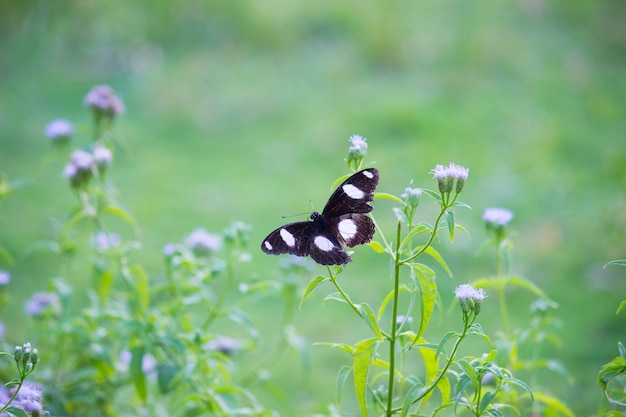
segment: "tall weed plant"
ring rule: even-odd
[[[90,134],[77,134],[71,121],[56,119],[46,127],[46,136],[67,162],[62,174],[74,194],[74,203],[68,202],[68,216],[58,227],[55,240],[46,245],[69,275],[77,263],[90,273],[87,308],[75,308],[74,276],[55,275],[47,289],[37,292],[24,304],[35,325],[26,332],[39,350],[26,343],[17,346],[13,354],[3,353],[2,377],[8,382],[0,393],[0,415],[27,416],[273,416],[279,414],[259,400],[258,391],[281,389],[266,370],[278,366],[285,349],[293,348],[305,357],[309,344],[293,325],[292,317],[313,292],[324,292],[324,302],[337,302],[370,336],[351,344],[343,340],[316,342],[345,354],[345,364],[337,370],[335,398],[316,398],[316,402],[325,415],[400,416],[574,416],[573,412],[542,383],[541,372],[557,372],[567,384],[567,372],[557,360],[545,356],[547,344],[559,348],[557,306],[533,281],[512,272],[512,211],[491,206],[483,215],[488,237],[482,249],[493,255],[493,272],[487,277],[462,277],[454,292],[454,306],[445,307],[439,293],[437,269],[452,277],[453,273],[437,247],[444,239],[454,243],[456,234],[466,232],[460,221],[470,207],[461,201],[465,183],[471,180],[469,169],[458,164],[438,165],[430,171],[434,188],[406,186],[401,194],[379,191],[374,200],[389,200],[394,206],[392,211],[371,214],[377,227],[375,239],[368,244],[372,256],[389,265],[390,289],[373,304],[354,299],[341,283],[353,279],[350,266],[331,266],[312,278],[312,264],[300,258],[285,257],[279,261],[284,274],[273,280],[251,279],[240,274],[241,266],[261,254],[249,250],[250,225],[236,221],[219,233],[197,228],[182,242],[170,242],[163,249],[164,279],[134,261],[133,253],[142,245],[135,218],[122,205],[108,174],[115,166],[114,156],[120,145],[114,129],[125,106],[109,86],[95,86],[83,100],[92,115]],[[240,359],[245,352],[256,352],[267,336],[254,327],[247,309],[267,297],[281,300],[284,313],[279,322],[282,331],[273,351],[253,367],[243,367]],[[618,386],[624,375],[624,347],[619,344],[620,356],[600,370],[599,381],[609,400],[599,412],[620,413],[625,402]],[[352,135],[346,161],[351,173],[366,167],[367,139]],[[536,297],[528,312],[520,313],[509,308],[510,289],[517,287]],[[489,336],[478,320],[486,312],[500,315],[500,329]],[[17,182],[2,178],[0,197],[7,198],[17,187]],[[11,253],[0,247],[1,261],[9,267],[15,262]],[[4,302],[10,273],[2,270],[0,285]],[[83,241],[77,230],[86,224],[92,231],[90,241]],[[385,231],[375,219],[385,216],[395,226]],[[513,326],[513,314],[529,318],[520,329]],[[436,207],[435,218],[426,218],[424,204]],[[434,340],[426,330],[435,326],[444,336]],[[114,229],[122,224],[134,232],[130,238]],[[301,416],[315,413],[290,404]],[[442,317],[436,325],[433,316],[439,309]],[[309,276],[308,285],[301,285],[300,276]],[[319,320],[333,320],[320,313]],[[223,335],[223,328],[237,329]]]

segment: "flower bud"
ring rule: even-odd
[[[32,350],[30,360],[34,368],[38,363],[39,361],[39,356],[38,351],[36,348]]]
[[[18,363],[20,363],[22,359],[23,354],[23,350],[22,346],[15,346],[14,357],[15,361]]]
[[[412,208],[416,208],[419,205],[422,192],[420,189],[415,189],[407,187],[401,197],[407,205],[408,205]]]

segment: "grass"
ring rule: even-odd
[[[93,84],[109,83],[123,96],[129,112],[120,119],[113,179],[122,200],[137,219],[145,241],[139,257],[152,270],[159,270],[161,245],[181,238],[198,225],[221,231],[231,220],[240,219],[253,225],[253,243],[282,222],[279,216],[310,211],[309,198],[317,209],[325,203],[333,179],[347,172],[342,162],[349,134],[358,133],[369,138],[370,155],[381,172],[381,191],[399,193],[411,178],[420,186],[433,186],[427,173],[435,164],[455,161],[471,168],[463,199],[474,208],[456,214],[472,233],[452,247],[454,278],[448,288],[488,271],[486,254],[475,255],[483,236],[480,216],[486,206],[503,205],[516,212],[516,269],[539,283],[561,306],[563,348],[558,354],[577,381],[562,390],[580,415],[592,413],[600,397],[594,379],[600,365],[615,356],[617,342],[623,335],[624,319],[613,314],[626,289],[622,271],[600,268],[606,261],[624,257],[624,141],[625,123],[624,29],[614,23],[626,12],[619,1],[588,4],[522,2],[518,4],[443,2],[421,5],[403,1],[390,6],[382,3],[318,2],[305,5],[276,0],[267,4],[228,2],[115,6],[94,2],[54,4],[32,1],[4,4],[0,19],[0,70],[0,170],[13,179],[24,178],[30,184],[0,204],[0,240],[18,258],[11,289],[18,296],[4,312],[12,344],[29,333],[21,324],[23,299],[57,273],[45,257],[27,256],[31,243],[54,235],[50,219],[67,213],[72,198],[42,133],[44,125],[55,116],[68,118],[85,130],[89,120],[80,100]],[[311,340],[328,340],[341,331],[312,300],[298,318]],[[277,260],[262,255],[254,252],[256,273],[271,274]],[[316,398],[333,399],[326,390],[328,374],[311,376]],[[322,352],[313,362],[331,375],[336,361]],[[384,286],[361,278],[353,287],[364,294]],[[375,212],[383,223],[392,215],[382,203]],[[354,275],[364,277],[369,263],[364,268],[354,265]],[[9,310],[20,320],[8,323]],[[525,316],[525,302],[516,313]]]

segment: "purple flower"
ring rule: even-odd
[[[487,296],[486,292],[481,288],[477,289],[469,284],[462,284],[457,287],[454,291],[456,297],[459,301],[464,312],[464,313],[468,313],[472,311],[477,315],[480,311],[480,307],[482,302]]]
[[[486,222],[493,225],[498,226],[505,226],[511,221],[514,216],[512,211],[504,208],[494,207],[489,207],[491,208],[486,208],[482,218]]]
[[[0,340],[4,340],[5,336],[5,327],[4,323],[0,321]]]
[[[113,233],[108,233],[101,231],[92,236],[92,244],[95,248],[99,249],[103,249],[105,250],[120,245],[122,240],[119,234]]]
[[[356,134],[349,137],[349,142],[351,142],[351,146],[349,148],[348,157],[348,161],[356,161],[360,162],[366,154],[368,146],[365,138]]]
[[[210,233],[201,227],[193,231],[187,238],[185,242],[186,246],[199,255],[205,255],[220,249],[222,243],[220,237]]]
[[[88,152],[81,150],[75,150],[70,157],[70,162],[64,168],[63,173],[63,177],[69,179],[73,187],[79,187],[79,186],[87,183],[93,174],[92,169],[94,165],[94,157]]]
[[[115,95],[113,89],[106,85],[97,85],[92,88],[86,96],[84,100],[85,105],[92,108],[97,113],[103,113],[112,117],[123,113],[125,109],[123,102]]]
[[[219,352],[227,356],[231,355],[241,348],[240,343],[233,339],[229,337],[225,336],[220,336],[215,339],[208,341],[204,346],[206,350]]]
[[[39,385],[26,381],[22,386],[11,405],[18,407],[25,411],[29,415],[42,415],[44,410],[42,404],[42,391]],[[13,395],[15,389],[8,391],[9,396]],[[3,391],[6,390],[2,386]],[[6,403],[6,400],[1,403]]]
[[[168,243],[163,247],[162,252],[165,257],[170,257],[174,255],[177,251],[177,245],[173,243]]]
[[[102,169],[110,165],[113,156],[111,151],[105,146],[98,145],[94,147],[93,154],[93,158],[98,167]]]
[[[80,171],[85,171],[90,170],[94,160],[93,156],[89,153],[85,151],[81,150],[77,150],[72,153],[70,159],[71,163]]]
[[[11,276],[10,276],[9,272],[2,270],[0,270],[0,286],[2,286],[7,285],[10,281]]]
[[[449,194],[454,188],[455,180],[456,182],[456,194],[460,193],[469,174],[469,169],[451,162],[448,166],[438,165],[429,172],[433,175],[433,178],[438,180],[439,189],[442,194]]]
[[[64,119],[56,119],[46,124],[45,132],[46,136],[55,142],[61,142],[66,143],[69,139],[73,132],[73,128],[72,124],[68,121]]]
[[[149,354],[144,354],[142,358],[142,373],[147,374],[152,373],[156,368],[157,362],[153,355]],[[132,353],[127,350],[123,350],[120,354],[120,361],[124,367],[124,369],[127,369],[132,359]]]
[[[58,295],[54,293],[40,292],[35,292],[32,296],[25,304],[25,310],[30,316],[34,317],[38,317],[42,315],[46,310],[51,308],[55,310],[59,308],[59,300]]]

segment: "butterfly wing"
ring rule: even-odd
[[[369,213],[373,208],[367,203],[372,201],[375,189],[379,180],[379,171],[373,168],[368,168],[354,174],[343,182],[333,193],[329,199],[322,213],[329,220],[335,217],[350,213]]]
[[[342,248],[342,244],[333,233],[326,223],[320,222],[307,221],[293,223],[280,227],[269,234],[263,241],[261,248],[264,252],[271,255],[288,254],[299,256],[310,256],[316,262],[322,265],[339,265],[351,262],[351,258]]]
[[[373,209],[368,203],[372,201],[375,189],[379,180],[379,172],[373,168],[368,168],[354,174],[343,182],[333,193],[324,208],[322,214],[312,213],[312,221],[290,223],[275,230],[266,237],[261,245],[262,251],[270,255],[289,254],[300,256],[310,256],[316,262],[323,265],[341,265],[353,261],[343,249],[344,244],[350,247],[370,242],[375,232],[374,222],[364,213],[369,213]]]
[[[277,229],[271,232],[263,241],[261,248],[265,253],[272,255],[286,254],[291,254],[299,256],[307,256],[309,252],[310,239],[319,227],[315,222],[309,221],[304,222],[297,222],[288,224]]]
[[[375,231],[375,226],[373,220],[364,214],[358,213],[349,213],[337,217],[331,218],[327,220],[335,235],[340,239],[340,243],[352,247],[363,244],[369,243],[373,238]]]

